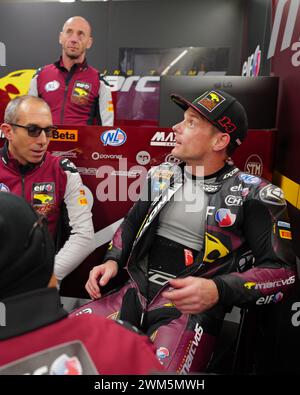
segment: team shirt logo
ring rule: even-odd
[[[90,83],[76,81],[73,88],[71,96],[71,102],[76,104],[83,105],[87,105],[90,92],[91,92],[92,86]]]
[[[55,80],[48,82],[45,86],[46,93],[47,92],[55,91],[60,87],[60,83],[56,80]]]

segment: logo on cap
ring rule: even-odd
[[[209,92],[196,103],[199,104],[204,107],[207,111],[212,112],[217,107],[224,101],[225,101],[225,98],[218,93],[214,91],[211,91]]]

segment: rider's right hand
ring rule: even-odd
[[[101,296],[100,287],[105,285],[109,282],[111,278],[115,277],[118,272],[118,265],[116,261],[112,260],[108,260],[103,264],[96,266],[90,271],[89,278],[85,286],[85,288],[89,294],[92,299],[99,299]]]

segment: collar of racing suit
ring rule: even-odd
[[[10,167],[22,174],[25,174],[35,169],[41,167],[44,162],[46,157],[47,151],[45,154],[41,162],[37,163],[38,164],[29,163],[25,165],[20,164],[17,159],[14,158],[11,154],[8,149],[8,141],[6,141],[3,147],[0,151],[0,154],[1,158],[5,165]]]
[[[88,67],[87,61],[85,58],[84,61],[81,63],[77,63],[73,65],[70,71],[73,69],[73,70],[77,69],[80,71],[86,70]],[[61,56],[60,59],[58,61],[54,62],[55,67],[62,71],[68,72],[68,71],[64,66],[63,61]]]
[[[21,294],[2,300],[5,306],[6,312],[6,326],[0,326],[0,340],[3,340],[26,333],[45,326],[65,318],[68,314],[63,308],[60,302],[60,298],[56,288],[43,288]]]
[[[205,192],[210,193],[214,193],[218,192],[221,188],[223,182],[227,180],[229,178],[235,175],[239,170],[235,165],[226,162],[223,167],[216,172],[212,174],[204,176],[205,177],[199,177],[192,175],[190,176],[194,180],[204,180],[204,187]],[[181,169],[181,183],[185,182],[184,181],[184,177],[185,173],[188,177],[190,173],[184,172],[184,167],[187,165],[183,162],[178,165],[175,165]],[[214,179],[214,181],[207,184],[205,182],[205,180],[212,180],[210,179]],[[205,185],[209,186],[205,189]],[[177,182],[179,181],[177,176]]]

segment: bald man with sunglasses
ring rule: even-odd
[[[54,270],[57,279],[61,280],[77,267],[95,248],[94,233],[91,211],[88,206],[81,178],[74,164],[67,159],[52,156],[47,150],[52,135],[56,128],[52,123],[51,111],[47,103],[41,98],[29,96],[20,96],[10,101],[5,111],[4,120],[1,129],[7,139],[4,146],[0,151],[0,191],[10,192],[23,197],[30,203],[37,212],[46,216],[49,224],[49,229],[56,243],[57,251]],[[65,237],[61,237],[62,224],[66,224],[70,227],[69,238],[64,242]]]

